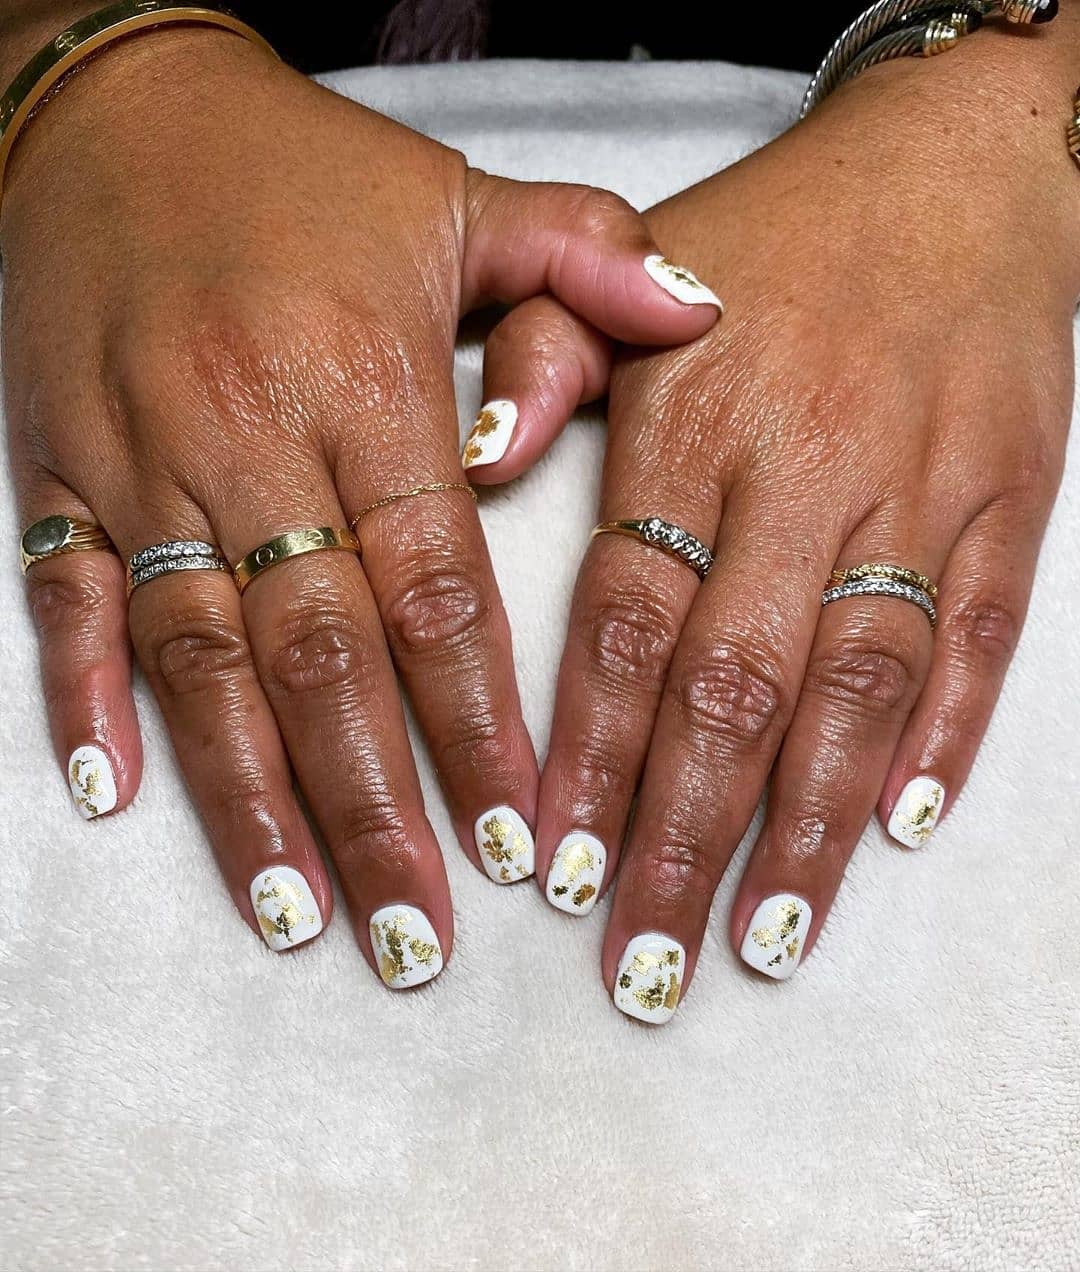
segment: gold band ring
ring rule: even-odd
[[[909,568],[892,564],[878,563],[865,563],[854,567],[833,569],[829,579],[830,586],[836,586],[872,577],[889,579],[918,588],[926,593],[932,600],[937,597],[938,587],[925,575]]]
[[[635,538],[649,546],[654,547],[679,560],[695,571],[703,581],[713,564],[713,552],[698,539],[680,527],[655,516],[642,519],[608,521],[597,525],[592,532],[592,537],[607,533],[613,533]]]
[[[446,491],[458,491],[467,492],[475,503],[477,499],[476,491],[470,484],[437,481],[420,485],[410,489],[389,494],[366,506],[355,515],[350,524],[355,533],[358,522],[367,514],[379,508],[388,506],[398,501],[415,497],[422,494]]]
[[[36,521],[23,532],[20,548],[21,567],[24,574],[36,563],[54,556],[84,551],[103,550],[115,553],[116,549],[102,527],[95,523],[81,521],[62,515],[50,515]]]
[[[344,550],[359,554],[360,546],[352,530],[345,528],[317,527],[294,530],[275,536],[246,555],[234,568],[234,578],[241,592],[262,572],[292,557],[322,550]]]

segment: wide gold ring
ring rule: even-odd
[[[22,536],[20,546],[21,567],[24,574],[35,564],[54,556],[92,550],[117,551],[101,525],[82,521],[62,515],[50,515],[36,521],[25,530]]]
[[[938,587],[925,575],[909,568],[892,564],[870,562],[847,568],[837,568],[832,571],[829,580],[831,587],[872,577],[889,579],[921,589],[932,599],[937,599]]]
[[[234,577],[241,594],[254,578],[266,570],[292,557],[322,550],[342,550],[359,553],[360,545],[355,535],[347,528],[318,527],[292,530],[273,537],[247,554],[234,568]]]

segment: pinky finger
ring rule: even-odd
[[[959,794],[968,776],[994,710],[1025,616],[1045,520],[1019,516],[1016,508],[1003,502],[991,505],[971,522],[952,551],[941,583],[934,650],[929,676],[898,744],[877,810],[891,837],[908,848],[922,847]]]
[[[611,340],[584,320],[577,317],[548,295],[527,300],[512,310],[492,331],[485,346],[484,403],[463,447],[462,462],[476,484],[493,484],[516,478],[538,460],[561,432],[577,407],[603,395],[607,390],[612,358]]]
[[[32,564],[26,574],[28,598],[39,635],[41,676],[54,750],[63,769],[76,810],[87,819],[118,811],[131,802],[138,788],[142,767],[141,739],[131,688],[131,652],[128,632],[124,568],[119,557],[103,549],[57,555]],[[66,488],[54,483],[34,496],[35,509],[27,520],[59,513],[85,522],[96,519]]]

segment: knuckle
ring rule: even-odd
[[[491,614],[491,603],[477,580],[468,572],[463,563],[440,559],[433,561],[411,557],[407,574],[391,582],[384,610],[391,647],[397,655],[423,655],[463,647],[480,634]]]
[[[617,732],[604,727],[588,732],[576,742],[572,762],[564,782],[568,803],[575,811],[578,820],[597,822],[631,792],[637,780],[637,766],[618,751]]]
[[[950,610],[939,628],[938,637],[945,641],[950,651],[959,657],[1005,661],[1012,655],[1017,643],[1022,623],[1017,609],[1004,600],[985,596],[969,598]]]
[[[675,708],[693,734],[738,747],[753,747],[759,745],[772,734],[788,710],[788,696],[780,670],[761,656],[732,645],[722,646],[688,655],[672,682]]]
[[[174,696],[211,690],[250,668],[251,658],[247,643],[241,632],[222,619],[210,615],[187,620],[160,637],[154,648],[152,664],[163,683]]]
[[[718,862],[701,845],[692,834],[669,828],[663,838],[649,848],[644,855],[643,866],[650,893],[662,903],[674,903],[689,895],[698,894],[711,895],[719,882],[720,872]]]
[[[74,574],[61,577],[45,577],[30,569],[26,576],[29,602],[35,623],[44,636],[61,635],[73,628],[83,628],[108,607],[110,599],[109,591],[98,582],[90,578]]]
[[[590,663],[600,677],[613,685],[630,685],[658,691],[663,683],[678,634],[675,622],[667,609],[641,594],[625,592],[608,597],[593,607],[586,617],[583,631]]]
[[[584,186],[576,196],[576,206],[574,210],[574,222],[582,234],[591,239],[609,239],[613,226],[629,215],[636,217],[636,213],[624,199],[610,191]]]
[[[375,866],[383,873],[404,876],[418,871],[422,861],[422,853],[408,829],[400,807],[386,792],[372,795],[353,809],[342,828],[336,855],[340,867],[346,871],[361,870],[367,872]]]
[[[371,682],[374,671],[374,652],[364,637],[344,614],[328,610],[298,613],[286,620],[268,660],[269,677],[274,687],[290,695]]]
[[[513,741],[508,735],[505,721],[491,704],[482,702],[462,704],[462,711],[458,714],[442,747],[440,769],[446,772],[475,774],[492,786],[501,786],[509,782],[516,768]]]
[[[848,643],[830,648],[811,661],[806,678],[806,685],[810,692],[835,705],[854,708],[864,714],[889,714],[909,699],[916,683],[914,670],[903,657],[875,646]]]

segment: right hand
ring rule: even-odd
[[[11,452],[24,525],[53,512],[102,523],[122,557],[165,539],[209,539],[234,563],[278,532],[308,526],[341,526],[380,497],[430,481],[463,482],[452,377],[453,342],[460,314],[493,298],[511,304],[548,290],[609,335],[637,343],[693,340],[713,324],[716,309],[677,302],[641,269],[655,246],[631,209],[612,196],[579,187],[520,185],[468,170],[461,155],[313,84],[238,37],[211,29],[175,29],[127,40],[84,67],[30,123],[11,157],[3,203],[5,381]],[[429,978],[451,950],[452,911],[442,857],[425,814],[395,681],[395,666],[410,693],[466,853],[498,879],[499,863],[481,857],[482,823],[497,808],[515,810],[529,843],[513,861],[515,879],[531,872],[538,769],[519,706],[508,628],[474,505],[465,492],[449,490],[373,510],[359,526],[364,556],[326,551],[280,563],[240,595],[227,573],[173,573],[136,589],[127,607],[122,560],[103,551],[57,556],[33,566],[26,577],[42,643],[43,681],[57,756],[65,768],[76,747],[96,746],[115,777],[117,809],[135,795],[142,757],[130,684],[128,626],[236,905],[256,932],[258,892],[270,892],[262,929],[274,949],[308,938],[330,919],[332,887],[292,787],[292,768],[334,857],[362,951],[396,986]],[[386,905],[415,907],[430,921],[442,955],[425,961],[368,938],[372,916]],[[410,934],[432,938],[417,916]],[[291,897],[295,924],[280,919]]]

